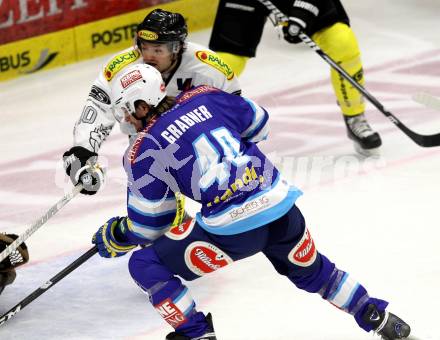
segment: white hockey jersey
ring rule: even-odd
[[[93,84],[81,115],[74,128],[74,146],[80,146],[97,153],[102,144],[111,131],[117,121],[120,125],[121,131],[129,135],[137,134],[133,126],[115,115],[111,95],[110,86],[116,75],[129,64],[143,63],[143,58],[137,48],[133,47],[122,51],[108,60]],[[200,45],[188,42],[176,69],[166,81],[168,96],[176,96],[181,92],[200,85],[207,85],[218,88],[229,93],[240,94],[241,90],[237,77],[231,68],[212,51]]]

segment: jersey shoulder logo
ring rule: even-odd
[[[117,55],[108,63],[104,69],[104,77],[108,80],[106,81],[111,81],[117,73],[128,65],[139,59],[141,53],[134,49]]]
[[[207,64],[213,67],[222,73],[226,76],[227,80],[229,80],[233,79],[235,75],[233,71],[230,66],[226,63],[216,54],[210,51],[202,50],[195,52],[196,57],[202,62]]]
[[[102,103],[103,103],[110,106],[111,102],[109,95],[102,89],[94,85],[93,85],[89,94],[89,96]]]

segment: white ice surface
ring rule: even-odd
[[[305,194],[298,201],[319,250],[363,283],[372,295],[390,301],[390,310],[407,320],[422,339],[439,340],[438,313],[440,298],[439,204],[440,200],[440,148],[422,148],[416,145],[369,103],[367,111],[370,122],[383,138],[382,158],[365,161],[355,155],[348,139],[328,79],[328,65],[304,45],[291,46],[277,39],[275,31],[268,25],[258,52],[258,58],[251,60],[241,79],[244,94],[265,106],[271,113],[271,137],[263,147]],[[0,84],[0,231],[21,234],[68,189],[59,161],[62,154],[71,144],[73,123],[78,117],[92,81],[105,57],[32,75]],[[440,97],[440,4],[433,0],[366,1],[346,0],[345,4],[361,47],[368,89],[392,112],[414,131],[425,133],[440,133],[440,112],[427,109],[411,101],[412,94],[425,91]],[[353,319],[319,298],[296,289],[288,280],[278,275],[263,256],[254,256],[188,284],[200,310],[213,312],[218,339],[227,340],[362,340],[375,338],[358,328]],[[170,329],[157,314],[131,279],[127,269],[127,257],[108,261],[95,256],[25,308],[0,328],[0,339],[144,339],[161,340]],[[31,254],[29,265],[19,269],[16,282],[0,295],[0,314],[5,312],[91,247],[90,239],[95,230],[111,216],[125,214],[125,180],[120,161],[127,139],[115,130],[101,151],[102,160],[109,165],[107,186],[94,197],[80,196],[74,199],[27,241]],[[209,31],[191,35],[191,40],[207,44]]]

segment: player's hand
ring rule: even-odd
[[[105,179],[105,175],[103,170],[97,163],[97,159],[98,155],[94,152],[92,152],[80,146],[75,146],[63,154],[64,167],[67,174],[70,178],[73,184],[76,185],[79,183],[83,184],[82,194],[93,195],[104,185]]]
[[[305,2],[302,1],[298,2],[294,2],[293,8],[290,11],[288,19],[288,22],[283,25],[283,31],[284,39],[290,43],[298,43],[302,41],[298,36],[301,31],[304,31],[313,24],[319,13],[319,9],[313,4],[307,2],[307,6],[296,7],[296,4],[302,4]]]
[[[92,239],[92,243],[96,245],[99,253],[101,257],[109,258],[122,256],[134,249],[138,245],[134,245],[123,242],[117,240],[115,236],[115,231],[119,228],[126,228],[127,218],[125,217],[118,217],[118,216],[110,219],[102,226],[98,230],[94,235]]]
[[[301,41],[298,36],[298,35],[303,29],[300,25],[295,22],[291,21],[288,21],[283,27],[283,33],[284,39],[290,43],[294,43],[295,44],[300,42]]]

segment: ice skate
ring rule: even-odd
[[[355,116],[344,116],[344,120],[346,124],[348,137],[354,142],[354,146],[356,151],[360,154],[366,156],[377,156],[379,153],[379,148],[382,144],[381,139],[378,133],[372,130],[366,119],[364,114],[362,113]]]
[[[411,331],[410,326],[398,317],[395,315],[386,311],[380,312],[377,310],[375,305],[371,304],[367,307],[367,310],[363,317],[364,321],[372,325],[375,332],[380,335],[383,340],[387,340],[408,339]]]
[[[212,316],[209,312],[206,317],[206,321],[208,322],[209,327],[207,333],[199,337],[191,338],[188,337],[184,335],[174,332],[171,333],[166,336],[166,340],[217,340],[214,330],[212,319]]]

